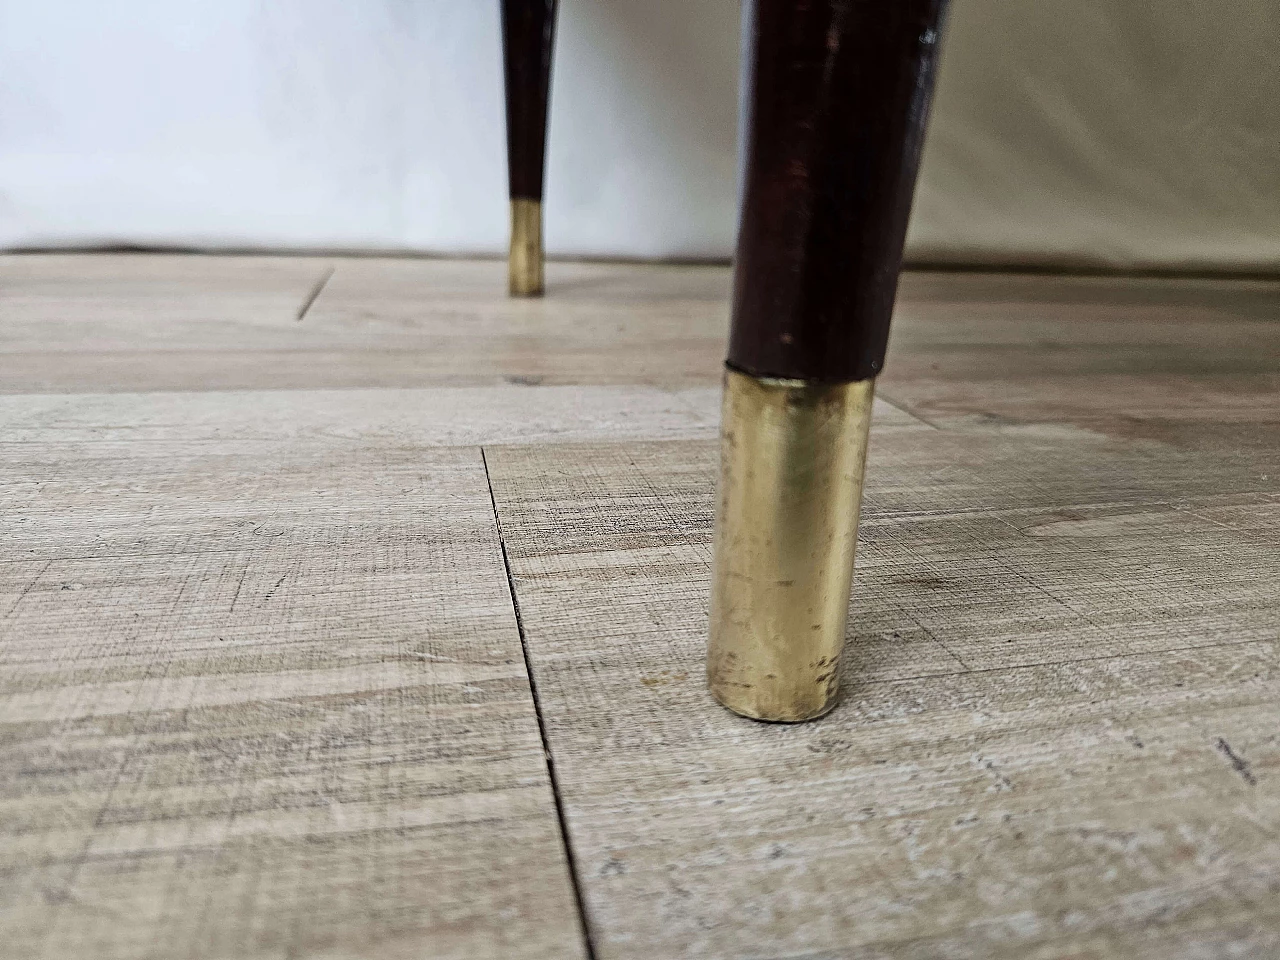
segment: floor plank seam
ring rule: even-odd
[[[330,267],[312,287],[296,314],[295,321],[300,323],[321,294],[336,271],[336,267]]]
[[[890,406],[914,420],[935,430],[942,430],[942,427],[909,408],[905,403],[894,400],[882,391],[878,391],[877,397]]]
[[[577,906],[587,960],[597,960],[578,868],[542,710],[541,701],[531,661],[518,599],[489,469],[484,446],[480,450],[504,567],[519,637],[536,718],[571,882]]]

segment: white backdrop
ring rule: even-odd
[[[505,247],[506,205],[498,0],[0,0],[0,247],[118,244],[233,247],[343,248],[500,253]],[[1238,0],[1227,9],[1198,0],[1142,4],[1119,0],[954,0],[938,97],[910,240],[911,257],[927,261],[1269,269],[1280,267],[1280,5],[1273,0]],[[724,257],[731,251],[736,187],[738,0],[562,0],[553,88],[547,193],[547,240],[552,253],[649,257]]]

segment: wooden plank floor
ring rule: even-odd
[[[821,722],[795,727],[752,724],[718,708],[702,689],[720,359],[725,341],[727,269],[552,263],[545,301],[508,302],[496,262],[100,255],[0,257],[0,936],[13,957],[808,957],[1207,958],[1280,954],[1280,283],[908,273],[876,412],[842,705]]]

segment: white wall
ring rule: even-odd
[[[495,252],[504,249],[507,216],[498,0],[41,0],[0,3],[0,245],[116,242],[311,247],[373,247]],[[728,249],[734,208],[738,0],[563,0],[553,85],[553,126],[548,163],[548,241],[552,251],[649,256],[724,255]]]
[[[0,0],[0,246],[139,244],[501,252],[505,247],[506,207],[497,0]],[[911,237],[912,255],[929,260],[1264,268],[1280,266],[1280,7],[1272,0],[1236,0],[1231,14],[1198,0],[1142,4],[1121,0],[954,0],[937,105]],[[731,248],[736,186],[738,0],[562,0],[548,161],[547,236],[552,253],[642,256],[726,256]]]
[[[911,245],[918,259],[1174,268],[1280,271],[1280,1],[1266,0],[956,0],[945,37],[939,91],[919,189]]]

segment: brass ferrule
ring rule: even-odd
[[[540,201],[526,198],[512,198],[511,203],[511,221],[509,259],[509,291],[512,296],[537,296],[542,294],[544,289],[543,268],[544,256],[542,236],[542,206]]]
[[[724,380],[721,435],[721,463],[716,509],[714,563],[707,670],[710,690],[720,703],[739,714],[759,720],[794,722],[820,717],[835,705],[839,689],[839,663],[845,637],[875,380],[836,384],[755,377],[727,368]]]

